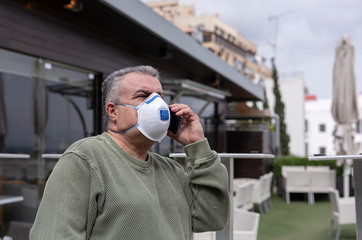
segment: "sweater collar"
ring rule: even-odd
[[[102,135],[106,140],[113,148],[116,152],[121,154],[125,158],[133,165],[137,166],[139,168],[146,170],[152,167],[153,165],[153,158],[151,153],[149,151],[148,154],[148,158],[146,162],[140,161],[142,160],[137,159],[126,152],[106,133],[108,132],[106,132],[102,133]]]

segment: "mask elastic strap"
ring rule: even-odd
[[[138,127],[138,124],[136,124],[136,125],[124,131],[118,132],[111,129],[108,129],[111,131],[115,133],[122,134],[127,132],[133,129],[134,128]]]
[[[137,124],[130,128],[126,130],[120,132],[112,130],[113,129],[108,129],[111,131],[115,133],[122,134],[127,132],[139,126],[138,122]],[[116,105],[125,106],[132,107],[136,109],[137,110],[139,109],[138,106],[129,105],[127,104],[123,104],[115,102],[114,104]],[[108,118],[110,117],[108,116],[107,116]]]
[[[137,111],[139,109],[138,106],[131,105],[118,103],[116,102],[114,102],[115,105],[126,106],[135,108]]]

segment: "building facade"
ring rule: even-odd
[[[331,99],[322,99],[318,100],[315,96],[307,96],[306,98],[305,109],[306,115],[305,119],[306,133],[305,143],[306,147],[306,155],[311,156],[315,154],[336,155],[333,142],[334,138],[333,135],[333,131],[335,127],[335,122],[332,115],[331,111],[332,101]],[[362,111],[362,94],[358,95],[359,118],[360,120],[355,124],[353,124],[354,134],[354,141],[356,145],[356,154],[362,153],[362,131],[361,127],[362,119],[361,115]]]
[[[160,1],[156,2],[151,2],[147,3],[153,10],[169,21],[173,23],[183,31],[194,37],[198,42],[210,50],[238,71],[242,73],[250,79],[259,82],[259,79],[271,78],[271,73],[269,69],[265,67],[264,62],[261,57],[257,56],[257,46],[252,42],[237,32],[237,30],[219,19],[217,15],[213,15],[197,16],[193,5],[183,5],[176,1]]]
[[[305,92],[306,90],[304,76],[302,72],[285,72],[279,74],[279,88],[282,102],[284,103],[285,121],[287,129],[287,133],[290,137],[289,148],[291,155],[300,156],[305,156],[305,126],[304,122],[305,116]],[[273,79],[267,79],[263,81],[266,98],[268,102],[268,110],[271,116],[274,116],[275,99],[274,90],[274,83]],[[263,108],[262,103],[258,102],[258,108],[261,109]]]
[[[287,128],[287,132],[290,138],[289,146],[290,154],[297,156],[305,156],[305,146],[304,142],[305,136],[305,126],[304,122],[305,116],[305,84],[304,77],[303,73],[299,72],[292,73],[284,73],[280,74],[279,83],[280,81],[280,90],[283,102],[285,106],[285,121]]]

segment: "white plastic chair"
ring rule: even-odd
[[[194,240],[215,240],[216,238],[216,233],[214,232],[203,232],[201,233],[195,233],[193,234],[194,238]]]
[[[263,175],[259,178],[260,179],[255,182],[253,192],[253,203],[258,205],[259,211],[259,212],[262,216],[264,214],[263,205],[264,200],[263,199],[263,188],[261,188],[267,184],[267,179],[266,175]]]
[[[234,240],[257,240],[258,231],[259,225],[260,214],[258,213],[246,211],[244,210],[234,209],[234,218],[233,216],[234,221],[233,228],[234,228],[233,233]]]
[[[287,205],[288,204],[290,203],[290,193],[307,193],[308,195],[308,203],[312,204],[312,199],[313,201],[310,191],[310,185],[309,172],[305,170],[301,171],[303,170],[297,169],[299,170],[287,170],[285,173],[284,185],[285,191],[286,197],[285,195]]]
[[[235,197],[234,206],[236,208],[247,210],[252,210],[253,208],[253,195],[254,183],[249,181],[247,182],[242,183],[244,184],[239,184],[236,189],[236,193]]]
[[[266,212],[268,212],[270,207],[270,210],[273,206],[272,205],[271,196],[272,188],[273,172],[270,172],[265,175],[265,185],[261,185],[261,189],[262,199],[264,206]],[[269,206],[268,208],[268,204],[269,202]]]
[[[316,169],[312,169],[312,170],[307,168],[307,171],[309,171],[310,183],[310,192],[312,205],[314,202],[314,193],[324,193],[328,194],[329,188],[331,188],[335,189],[336,187],[336,172],[335,170],[323,169],[318,170]]]
[[[338,190],[333,188],[329,188],[329,197],[331,202],[332,208],[332,213],[331,222],[329,230],[328,235],[331,236],[333,229],[334,222],[336,222],[338,226],[337,229],[335,240],[338,240],[340,235],[341,229],[341,225],[348,224],[355,224],[356,222],[356,216],[355,199],[354,197],[346,198],[341,198],[340,199]]]

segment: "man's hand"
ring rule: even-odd
[[[178,116],[182,116],[183,118],[178,131],[177,135],[175,135],[170,132],[168,132],[168,136],[180,143],[184,145],[190,144],[200,140],[204,139],[204,131],[200,121],[200,118],[192,111],[190,107],[184,104],[173,104],[169,106],[172,112],[173,112]]]

